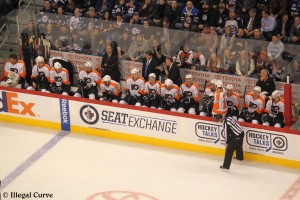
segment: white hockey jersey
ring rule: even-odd
[[[284,113],[284,101],[282,99],[277,102],[273,101],[272,97],[271,99],[269,99],[266,105],[264,112],[268,113],[271,117],[276,117],[279,112],[280,114],[280,111],[283,115]]]
[[[111,80],[109,85],[108,86],[104,84],[106,83],[102,80],[100,84],[100,88],[101,92],[106,92],[108,94],[115,94],[113,95],[118,96],[122,90],[120,84],[117,82],[113,80]]]
[[[178,102],[180,98],[180,96],[179,87],[177,85],[173,84],[171,88],[168,90],[166,85],[164,84],[162,84],[161,87],[161,95],[164,101],[169,101],[167,102],[174,103],[176,99]]]
[[[130,76],[126,81],[126,90],[129,90],[131,95],[133,95],[144,94],[145,86],[145,82],[144,78],[140,76],[137,80],[134,80],[133,76]]]
[[[81,70],[83,71],[80,71],[79,76],[79,80],[82,80],[86,83],[94,83],[94,82],[98,85],[100,84],[101,80],[100,75],[97,71],[93,70],[89,73],[88,74],[85,70]]]
[[[54,68],[53,67],[50,71],[50,82],[51,84],[54,83],[59,87],[63,85],[61,84],[70,85],[69,76],[69,75],[68,71],[64,68],[61,69],[63,70],[59,73],[56,72]]]
[[[233,93],[231,96],[225,95],[225,99],[227,103],[228,108],[230,108],[234,106],[236,106],[238,110],[240,107],[240,97],[238,93],[234,92]]]
[[[36,65],[33,67],[32,71],[31,78],[36,78],[36,76],[38,76],[42,77],[47,78],[48,82],[50,82],[50,69],[49,65],[46,64],[42,67],[41,68]]]
[[[189,87],[188,86],[184,81],[180,87],[180,91],[181,97],[184,93],[187,97],[193,97],[195,101],[198,101],[199,86],[195,83],[191,83],[193,84]]]
[[[26,74],[25,63],[23,61],[19,60],[16,64],[13,65],[11,62],[7,62],[5,63],[4,72],[4,76],[7,77],[9,73],[9,72],[13,72],[19,75],[20,77],[25,78]]]
[[[161,88],[160,90],[161,84],[159,81],[157,81],[153,84],[151,84],[148,80],[145,85],[145,94],[156,94],[160,95],[161,93]]]
[[[251,113],[255,111],[259,114],[261,114],[263,112],[264,108],[265,102],[264,98],[260,96],[256,99],[254,99],[254,95],[253,92],[249,92],[249,94],[248,92],[245,98],[245,104],[244,106],[249,109],[247,110]]]

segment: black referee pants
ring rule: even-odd
[[[244,159],[243,154],[243,135],[240,135],[242,136],[232,138],[228,143],[228,145],[225,152],[225,156],[223,166],[228,169],[230,168],[231,163],[234,151],[236,151],[236,159],[241,160],[243,160]]]

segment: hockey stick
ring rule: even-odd
[[[83,89],[84,89],[80,83],[79,86],[80,88],[81,86],[81,91],[82,95],[81,93],[83,99],[84,97],[84,93]],[[77,63],[76,67],[78,74],[78,78],[79,78],[79,74],[80,74],[78,63]],[[81,79],[79,79],[79,80],[80,80]]]

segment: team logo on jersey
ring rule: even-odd
[[[249,145],[249,149],[254,151],[257,152],[267,152],[272,151],[273,153],[280,154],[287,150],[288,146],[288,141],[286,137],[282,135],[270,133],[256,131],[252,130],[248,130],[246,133],[246,140]]]
[[[227,101],[227,103],[228,107],[229,107],[233,106],[233,102],[231,101]]]
[[[134,28],[132,30],[132,34],[135,35],[140,33],[142,31],[140,29]]]
[[[133,8],[129,8],[128,11],[129,14],[132,14],[134,10]]]
[[[202,20],[205,21],[209,18],[208,17],[205,13],[203,16],[202,14]]]
[[[250,102],[249,105],[250,108],[257,109],[258,106],[252,102]]]
[[[186,21],[188,24],[191,23],[192,20],[191,17],[186,17]]]
[[[44,72],[39,72],[39,76],[43,77],[44,76],[45,76]]]
[[[135,84],[132,84],[131,86],[131,90],[139,90],[139,86]]]
[[[84,80],[86,83],[91,83],[93,81],[89,78],[85,77]]]
[[[197,122],[195,125],[195,133],[199,139],[199,141],[203,142],[212,143],[218,143],[220,140],[220,126],[212,124],[201,122]]]
[[[18,74],[18,69],[16,68],[11,68],[10,71],[15,73]]]
[[[184,94],[188,97],[192,97],[192,92],[188,91],[185,91]]]
[[[45,15],[42,17],[42,21],[45,22],[47,22],[49,18],[47,17],[49,16]]]
[[[58,82],[62,82],[62,78],[60,77],[55,77],[55,81]]]
[[[122,9],[118,8],[116,9],[116,13],[121,12],[121,10]]]
[[[149,89],[149,94],[156,94],[156,90],[154,89]]]
[[[171,94],[165,94],[165,97],[163,97],[167,100],[169,100],[173,99],[173,95]]]
[[[83,121],[87,124],[92,125],[97,123],[99,119],[99,114],[95,107],[94,107],[90,105],[85,105],[81,107],[80,112],[80,116]]]

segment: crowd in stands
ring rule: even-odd
[[[300,1],[294,0],[285,1],[277,0],[210,0],[194,1],[176,0],[172,1],[160,0],[155,1],[147,0],[141,1],[129,0],[107,1],[100,0],[96,1],[79,1],[69,0],[51,1],[46,0],[43,8],[37,17],[36,26],[34,20],[28,22],[28,27],[23,30],[23,36],[40,35],[51,41],[51,49],[100,56],[104,55],[106,46],[111,45],[113,49],[113,54],[117,55],[119,60],[122,59],[141,62],[144,58],[144,52],[151,50],[160,65],[165,62],[165,56],[176,56],[179,67],[242,76],[257,77],[260,70],[264,68],[268,69],[270,75],[277,81],[285,81],[286,74],[292,74],[291,80],[295,83],[300,83],[300,67],[298,57],[285,51],[287,45],[296,49],[293,45],[298,45],[300,40],[300,22],[299,11]],[[28,66],[29,61],[25,61]]]

